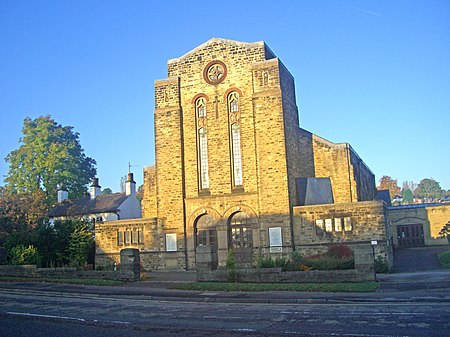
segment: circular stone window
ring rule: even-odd
[[[217,60],[209,63],[207,65],[204,70],[203,74],[204,78],[207,83],[215,85],[221,83],[225,78],[227,74],[227,70],[226,65],[222,62]]]

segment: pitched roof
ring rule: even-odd
[[[48,215],[51,217],[70,216],[83,215],[99,213],[117,212],[119,207],[128,197],[125,193],[113,193],[115,194],[97,196],[95,199],[86,198],[76,199],[71,200],[69,199],[62,202],[58,204],[51,208]]]

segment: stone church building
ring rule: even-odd
[[[330,243],[345,242],[350,245],[369,245],[376,241],[376,253],[390,261],[392,249],[385,204],[376,200],[375,176],[348,143],[336,144],[300,128],[293,76],[264,42],[249,43],[213,38],[182,56],[168,61],[168,78],[155,81],[155,103],[154,120],[156,165],[144,168],[144,197],[142,201],[143,218],[139,219],[103,222],[96,225],[96,264],[105,265],[119,260],[120,249],[139,248],[142,267],[147,270],[177,270],[196,269],[196,247],[208,244],[217,256],[219,267],[225,266],[228,251],[232,249],[239,265],[254,265],[260,256],[288,256],[295,249],[306,254],[325,250]]]

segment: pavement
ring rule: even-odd
[[[277,303],[310,304],[363,303],[409,303],[413,302],[420,303],[450,303],[450,271],[438,270],[423,272],[377,275],[380,285],[377,291],[368,293],[348,292],[308,292],[280,291],[246,292],[204,291],[187,291],[170,289],[171,284],[183,282],[192,282],[195,278],[195,272],[180,272],[152,273],[153,277],[149,280],[133,282],[122,286],[96,286],[57,284],[38,282],[23,283],[17,282],[0,282],[0,291],[17,292],[27,292],[46,295],[50,293],[57,295],[112,297],[128,297],[151,300],[203,302],[240,303]]]
[[[402,252],[403,256],[402,264],[415,264],[417,270],[413,272],[397,272],[390,274],[377,274],[377,281],[381,284],[376,292],[311,292],[289,291],[240,292],[212,291],[190,291],[170,289],[175,283],[195,282],[196,276],[195,271],[169,272],[151,272],[149,279],[128,283],[122,286],[95,286],[60,284],[37,282],[22,283],[18,282],[0,282],[0,291],[40,293],[45,294],[51,293],[61,295],[88,296],[129,297],[150,300],[204,302],[241,303],[291,303],[296,304],[371,303],[450,303],[450,270],[444,270],[438,265],[431,270],[427,270],[436,258],[436,253],[425,254],[429,258],[417,257],[424,255],[424,251],[419,249],[411,249],[406,252]]]

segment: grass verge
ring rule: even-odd
[[[438,254],[438,257],[441,264],[444,268],[449,269],[450,269],[450,249],[449,251],[443,252]]]
[[[171,289],[186,290],[211,291],[292,291],[315,292],[373,292],[378,288],[379,284],[375,282],[345,283],[233,283],[211,282],[194,282],[190,283],[184,283],[174,284],[170,286]]]
[[[32,278],[26,277],[4,276],[0,276],[0,282],[40,282],[55,283],[74,284],[83,285],[106,286],[114,286],[121,285],[125,282],[113,280],[93,279],[73,279],[67,278],[69,279],[61,278],[62,279],[56,278]]]

